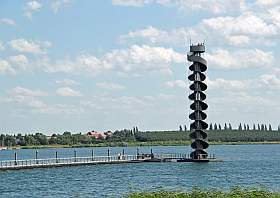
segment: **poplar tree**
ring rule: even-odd
[[[231,132],[232,128],[232,127],[230,123],[229,124],[229,129]]]
[[[265,129],[264,124],[261,124],[261,131],[264,131]]]
[[[216,123],[214,123],[214,130],[218,130],[218,128]]]
[[[228,130],[227,124],[225,122],[224,129],[224,130]]]
[[[240,122],[238,129],[240,131],[242,131],[242,124]]]
[[[213,127],[212,123],[210,123],[209,128],[209,130],[213,130]]]
[[[272,127],[270,123],[269,126],[269,131],[272,131]]]

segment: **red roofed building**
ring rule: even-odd
[[[106,137],[106,136],[103,132],[91,131],[92,132],[87,132],[87,136],[94,137],[97,139],[107,138]]]

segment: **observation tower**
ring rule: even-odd
[[[205,150],[210,146],[206,140],[207,136],[206,129],[208,128],[208,124],[204,120],[208,117],[204,110],[207,110],[208,106],[205,101],[207,95],[203,92],[208,88],[205,82],[206,76],[204,73],[207,69],[207,61],[201,57],[205,51],[205,47],[204,43],[198,43],[200,44],[190,46],[190,51],[187,57],[188,61],[193,62],[189,68],[192,73],[187,77],[191,82],[190,89],[192,93],[189,95],[189,99],[193,102],[190,106],[192,113],[190,113],[189,118],[193,121],[190,125],[190,132],[191,130],[190,137],[192,142],[191,146],[193,150],[190,155],[190,158],[194,160],[204,160],[208,158],[208,154]]]

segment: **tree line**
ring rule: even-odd
[[[251,131],[249,130],[258,131],[273,131],[272,126],[271,124],[253,124],[251,128],[249,125],[250,124],[243,123],[245,124],[239,123],[238,128],[235,130],[244,131]],[[234,130],[231,124],[232,123],[225,123],[222,127],[222,124],[212,123],[210,123],[209,126],[208,130],[210,131],[215,130],[215,131],[220,130]],[[179,131],[187,131],[187,129],[186,125],[180,125],[179,126]],[[278,125],[277,130],[278,131],[280,131],[280,125]],[[182,127],[184,126],[184,128]]]
[[[190,141],[189,136],[190,132],[185,125],[184,127],[179,127],[179,130],[171,131],[139,131],[137,126],[130,129],[124,129],[115,131],[112,136],[104,138],[99,138],[97,139],[86,134],[78,133],[65,132],[62,134],[52,134],[51,136],[47,136],[43,133],[27,134],[23,135],[19,133],[20,134],[15,135],[3,134],[0,135],[0,146],[18,146],[41,145],[63,145],[94,144],[106,142],[141,142],[164,141]],[[230,124],[224,125],[223,129],[220,124],[213,123],[209,125],[208,134],[208,141],[220,141],[224,142],[249,141],[280,141],[280,127],[278,127],[278,130],[272,130],[271,125],[257,124],[251,128],[244,124],[240,124],[237,129],[233,129]]]

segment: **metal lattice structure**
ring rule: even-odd
[[[205,121],[208,115],[204,112],[209,106],[204,102],[206,98],[206,94],[203,92],[207,89],[207,85],[205,83],[206,76],[204,73],[207,69],[207,61],[200,56],[205,52],[205,48],[204,44],[199,44],[195,45],[190,45],[190,52],[187,57],[189,62],[193,62],[189,68],[193,72],[187,77],[192,83],[190,86],[190,90],[193,92],[189,95],[189,99],[193,101],[189,108],[193,111],[188,117],[193,121],[190,125],[190,131],[191,129],[190,137],[192,141],[191,147],[195,150],[190,154],[192,159],[205,159],[208,157],[208,153],[205,150],[209,145],[206,140],[208,134],[204,131],[208,128],[208,124]]]

